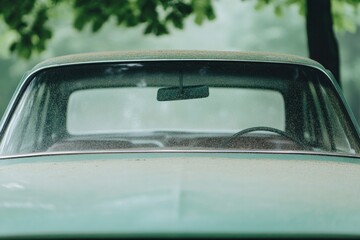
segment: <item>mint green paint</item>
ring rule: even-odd
[[[0,160],[0,236],[5,237],[20,235],[57,234],[76,234],[173,233],[177,234],[206,233],[225,233],[229,234],[246,233],[301,233],[305,234],[328,233],[360,235],[360,168],[359,159],[289,154],[181,153],[134,153],[130,154],[94,154],[47,156]]]

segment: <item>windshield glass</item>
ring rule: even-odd
[[[8,155],[47,152],[147,150],[228,150],[237,151],[332,152],[350,154],[358,153],[357,138],[337,94],[324,74],[308,67],[282,64],[209,61],[160,61],[156,62],[93,64],[57,67],[41,71],[34,76],[21,97],[2,137],[0,147],[1,155]]]
[[[82,90],[76,91],[70,95],[67,111],[67,131],[72,135],[103,133],[109,133],[137,131],[173,131],[218,132],[232,132],[255,126],[268,126],[285,130],[284,101],[280,93],[272,90],[254,89],[210,88],[211,94],[206,98],[178,101],[157,101],[157,94],[158,88],[151,87],[143,88],[126,88],[117,88]],[[242,111],[238,111],[238,105],[231,103],[235,97],[240,104],[249,101],[253,103],[242,106]],[[255,109],[252,104],[256,105]]]

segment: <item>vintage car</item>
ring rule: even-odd
[[[56,238],[77,237],[237,237],[241,236],[260,237],[360,237],[360,148],[359,129],[332,74],[318,63],[306,58],[278,54],[198,51],[147,51],[141,52],[119,52],[82,54],[59,57],[40,63],[25,75],[0,124],[0,238],[52,237]]]

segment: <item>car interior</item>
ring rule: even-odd
[[[22,111],[23,117],[14,124],[9,124],[7,131],[13,131],[12,138],[20,139],[17,145],[2,149],[3,154],[34,152],[114,151],[135,150],[173,150],[264,151],[295,151],[342,152],[353,153],[358,151],[352,127],[342,112],[344,108],[332,99],[338,98],[329,82],[323,80],[323,74],[309,67],[286,64],[207,61],[183,61],[163,62],[152,62],[91,64],[59,67],[42,71],[35,75],[18,103],[14,118]]]

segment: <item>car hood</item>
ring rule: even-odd
[[[360,159],[319,156],[283,154],[212,154],[181,153],[143,154],[106,154],[50,156],[0,160],[0,236],[16,236],[74,234],[189,233],[233,233],[330,234],[360,234]]]

